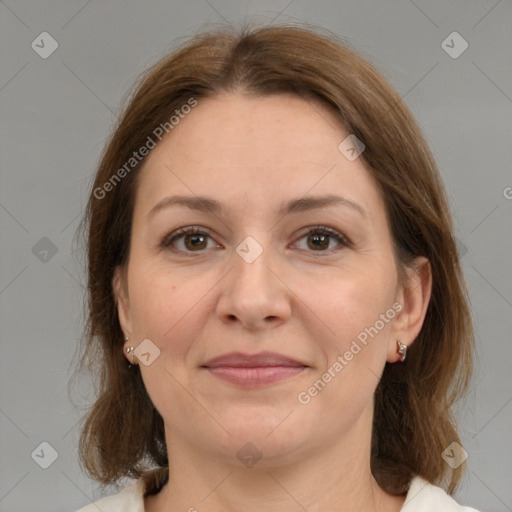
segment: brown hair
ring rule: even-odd
[[[452,470],[440,456],[452,441],[460,442],[451,408],[465,393],[471,376],[474,340],[466,290],[455,243],[449,207],[434,159],[410,112],[397,93],[376,69],[345,44],[310,29],[280,26],[236,31],[226,30],[201,34],[156,64],[143,76],[122,115],[102,155],[81,227],[85,232],[88,254],[88,316],[81,364],[96,375],[98,396],[83,426],[79,448],[81,461],[89,475],[106,486],[124,477],[145,478],[148,493],[156,493],[168,477],[168,458],[163,421],[146,392],[138,366],[130,368],[122,354],[123,338],[112,288],[113,271],[127,264],[137,176],[144,159],[113,183],[112,176],[127,163],[159,125],[168,122],[171,115],[192,99],[199,101],[222,92],[240,90],[255,96],[286,92],[320,100],[336,113],[349,133],[355,134],[367,146],[361,156],[382,192],[396,250],[398,268],[402,270],[418,255],[429,259],[433,278],[432,293],[424,324],[403,365],[387,364],[376,391],[371,460],[372,472],[381,487],[392,494],[404,494],[415,474],[453,493],[462,476],[463,465]]]

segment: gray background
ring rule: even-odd
[[[252,20],[259,23],[306,22],[322,26],[345,38],[391,80],[413,111],[437,159],[449,193],[471,296],[479,353],[477,369],[469,398],[460,408],[459,420],[470,469],[456,500],[486,511],[512,510],[512,394],[510,362],[512,354],[511,216],[512,206],[512,138],[512,3],[508,0],[465,1],[375,0],[333,1],[277,0],[260,1],[208,0],[164,2],[32,1],[0,1],[1,67],[0,90],[1,125],[0,258],[1,385],[0,398],[0,511],[73,511],[99,497],[96,485],[82,474],[77,461],[78,425],[82,412],[70,399],[68,384],[81,330],[84,275],[80,251],[74,251],[73,239],[99,155],[124,97],[138,75],[172,46],[206,27]],[[44,60],[30,45],[45,30],[58,42],[58,49]],[[456,30],[470,46],[457,58],[450,57],[441,43]],[[90,397],[92,386],[86,380],[78,388],[82,404]],[[50,461],[51,453],[41,442],[49,442],[59,456],[47,470],[38,465]],[[463,47],[448,40],[453,52]]]

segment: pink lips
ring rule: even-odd
[[[207,369],[212,375],[230,383],[246,387],[254,387],[266,385],[278,382],[289,378],[302,372],[308,365],[298,361],[276,353],[268,352],[264,352],[254,355],[232,352],[234,353],[225,354],[207,361],[202,367]]]

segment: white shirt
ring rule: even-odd
[[[458,505],[453,498],[448,495],[444,490],[431,484],[419,477],[415,477],[412,481],[403,506],[400,512],[479,512],[475,509]],[[143,487],[142,479],[138,479],[125,486],[123,490],[117,494],[103,498],[77,511],[78,512],[98,512],[99,509],[103,512],[144,512]]]

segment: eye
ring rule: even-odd
[[[333,229],[323,226],[318,226],[309,230],[306,234],[299,238],[296,244],[304,239],[306,247],[299,247],[299,249],[317,252],[324,252],[331,253],[351,245],[349,240],[344,235]]]
[[[199,252],[212,248],[212,245],[207,242],[212,241],[211,237],[203,230],[197,227],[190,226],[177,230],[164,238],[160,246],[182,253]],[[213,247],[219,247],[216,243]]]
[[[193,253],[199,253],[205,250],[219,247],[205,230],[201,228],[193,226],[181,228],[166,236],[161,243],[161,247],[189,256]],[[339,250],[345,247],[351,246],[351,242],[341,233],[325,226],[316,226],[308,231],[303,235],[294,243],[301,250],[305,250],[309,252],[327,253],[330,254]],[[305,248],[304,245],[303,240],[305,240]]]

